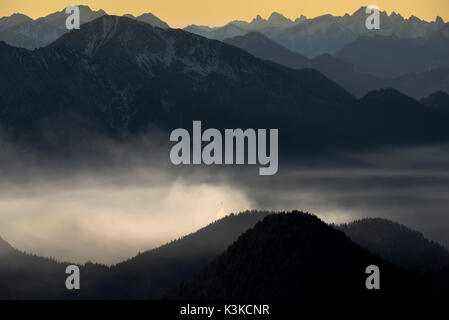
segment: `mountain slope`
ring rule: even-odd
[[[2,45],[0,51],[4,70],[28,70],[38,82],[18,72],[0,77],[2,97],[0,119],[11,127],[22,130],[33,130],[41,120],[51,124],[55,117],[76,114],[76,118],[95,123],[97,127],[116,133],[142,130],[151,122],[165,128],[179,127],[179,119],[183,117],[185,125],[190,125],[192,120],[203,119],[212,127],[282,127],[286,130],[296,130],[299,122],[306,122],[309,127],[315,120],[325,125],[333,125],[334,118],[329,113],[345,117],[341,110],[350,108],[355,99],[343,89],[314,70],[295,71],[260,61],[244,51],[217,41],[213,41],[179,30],[170,29],[166,30],[124,17],[103,16],[65,35],[47,47],[32,52]],[[323,114],[329,114],[329,119],[324,119]]]
[[[248,211],[235,215],[231,215],[217,221],[193,233],[155,249],[144,252],[133,258],[111,267],[107,275],[86,285],[84,289],[88,291],[90,296],[96,298],[155,299],[160,297],[165,291],[181,282],[190,278],[215,257],[220,254],[244,232],[270,213],[263,211]]]
[[[435,109],[441,112],[445,113],[449,113],[449,93],[445,92],[438,91],[421,100],[422,104],[430,108]]]
[[[296,52],[294,52],[282,46],[261,33],[255,32],[251,32],[246,35],[225,39],[224,42],[241,48],[255,56],[265,60],[269,60],[291,68],[299,69],[306,68],[312,68],[319,71],[340,85],[353,95],[360,97],[372,90],[382,87],[380,79],[370,75],[355,72],[350,64],[342,61],[329,54],[324,54],[312,59],[310,59]]]
[[[448,39],[441,36],[433,36],[425,38],[409,39],[403,39],[396,36],[366,36],[359,38],[355,41],[347,45],[341,50],[335,54],[336,57],[353,65],[356,71],[371,74],[380,77],[398,77],[411,72],[422,72],[444,67],[449,67],[449,43]]]
[[[274,13],[267,19],[258,16],[250,22],[240,21],[232,21],[222,27],[211,28],[203,26],[201,27],[193,25],[184,29],[190,32],[197,33],[208,38],[222,40],[228,37],[240,36],[252,31],[259,32],[287,48],[311,58],[326,54],[332,54],[340,50],[360,37],[385,36],[385,37],[396,36],[402,39],[427,38],[436,35],[442,35],[447,38],[449,24],[445,23],[442,18],[437,17],[435,21],[425,21],[413,16],[407,19],[394,12],[387,14],[384,10],[379,14],[382,26],[379,30],[368,30],[365,25],[367,16],[366,7],[361,7],[353,13],[342,16],[334,16],[329,14],[312,18],[308,18],[302,15],[294,21],[286,18],[278,13]]]
[[[66,267],[72,263],[60,262],[53,259],[45,258],[22,252],[12,247],[4,240],[0,239],[0,299],[68,299],[79,298],[80,292],[67,290],[65,286],[65,282],[67,275],[65,272]],[[82,283],[91,281],[92,275],[100,275],[104,273],[107,268],[100,265],[89,264],[80,267],[80,272],[82,276]]]
[[[33,49],[44,46],[55,40],[63,34],[68,32],[65,23],[68,16],[63,8],[62,10],[34,20],[24,15],[20,15],[16,14],[11,16],[0,19],[0,40],[4,41],[10,45],[29,49]],[[103,10],[93,11],[87,6],[81,6],[78,6],[80,10],[80,23],[82,24],[93,20],[106,14]]]
[[[158,248],[146,251],[135,257],[111,267],[96,264],[88,263],[80,267],[82,290],[78,291],[70,291],[65,288],[65,269],[70,263],[57,261],[23,253],[11,247],[7,242],[0,239],[0,299],[60,299],[64,298],[77,299],[154,299],[160,297],[162,293],[178,283],[191,277],[201,268],[222,252],[244,232],[270,213],[262,211],[248,211],[236,215],[232,214],[209,225],[193,233]]]
[[[384,219],[374,219],[373,218],[355,221],[351,223],[337,226],[337,228],[345,233],[356,243],[383,258],[396,264],[401,267],[412,270],[423,271],[435,270],[449,265],[449,252],[443,247],[436,243],[427,240],[421,233],[411,230],[404,226]]]
[[[304,68],[312,68],[319,71],[357,97],[362,97],[372,90],[386,88],[394,88],[416,99],[420,99],[436,91],[442,91],[449,92],[449,68],[436,69],[419,73],[408,73],[402,76],[395,78],[381,78],[365,73],[356,72],[351,64],[343,61],[329,54],[324,54],[312,59],[307,58],[282,46],[261,33],[255,32],[251,32],[245,35],[229,38],[224,40],[224,42],[241,48],[255,56],[265,60],[269,60],[291,68],[299,69]]]
[[[424,142],[422,138],[421,130],[427,130],[428,137],[432,139],[438,140],[442,138],[442,131],[427,126],[428,121],[433,121],[435,116],[443,116],[438,126],[443,126],[446,121],[442,113],[425,107],[415,100],[394,89],[383,89],[370,92],[359,101],[360,110],[358,110],[365,119],[364,124],[366,130],[378,130],[380,124],[382,128],[378,134],[385,139],[388,137],[402,136],[402,132],[409,132],[408,136],[403,138],[410,143],[420,141]],[[408,121],[403,121],[405,115],[409,118]]]
[[[173,289],[165,297],[169,299],[250,299],[254,300],[277,299],[337,300],[370,298],[417,297],[423,286],[422,280],[418,275],[406,272],[376,257],[352,242],[347,236],[327,225],[313,215],[297,212],[278,214],[269,216],[245,233],[221,255],[201,271],[198,276]],[[370,265],[378,265],[381,271],[381,290],[367,290],[365,286],[365,268]]]
[[[275,42],[259,32],[250,32],[242,36],[237,36],[225,39],[224,42],[243,49],[253,55],[263,60],[269,60],[286,66],[291,68],[300,69],[310,67],[310,60],[301,54],[291,51]]]
[[[304,22],[286,29],[277,35],[274,39],[281,44],[289,49],[300,53],[310,58],[316,57],[322,54],[327,53],[332,54],[336,52],[346,44],[350,43],[356,39],[359,36],[339,21],[339,19],[329,14],[328,14]]]
[[[169,28],[169,25],[165,22],[160,19],[151,13],[145,13],[135,18],[138,20],[149,24],[155,27],[159,27],[165,29]]]
[[[363,148],[373,145],[440,141],[448,138],[447,116],[425,107],[403,95],[378,95],[375,100],[365,98],[358,101],[344,89],[313,69],[294,70],[271,62],[263,61],[236,47],[176,29],[163,29],[125,17],[103,16],[64,35],[47,47],[33,51],[16,48],[0,43],[1,68],[8,71],[0,75],[0,123],[13,135],[22,139],[36,141],[51,136],[55,149],[67,146],[68,137],[87,131],[117,137],[124,137],[147,130],[148,126],[155,126],[165,133],[174,128],[191,126],[193,120],[201,119],[206,126],[220,129],[233,128],[281,128],[280,153],[294,154],[319,148]],[[378,121],[388,115],[388,121]]]

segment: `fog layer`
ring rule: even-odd
[[[164,140],[154,141],[143,135],[125,144],[106,140],[89,140],[88,146],[76,148],[62,156],[54,156],[50,153],[6,143],[2,143],[0,194],[0,236],[16,248],[36,254],[79,263],[90,261],[112,264],[190,233],[215,220],[218,214],[243,211],[247,209],[300,210],[313,212],[329,223],[340,223],[364,217],[382,217],[403,223],[448,247],[449,243],[449,196],[449,147],[443,146],[386,149],[360,153],[321,154],[300,159],[287,165],[280,157],[278,174],[271,176],[259,176],[257,166],[200,166],[176,167],[170,163],[168,148],[160,147]]]

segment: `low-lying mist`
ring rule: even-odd
[[[177,167],[171,164],[169,156],[169,144],[167,136],[153,132],[120,142],[96,137],[85,137],[58,154],[52,149],[23,147],[2,139],[0,161],[0,236],[18,249],[71,262],[82,263],[89,261],[113,264],[197,230],[215,220],[218,214],[236,212],[248,209],[299,210],[313,212],[328,223],[341,223],[364,217],[382,217],[396,221],[422,232],[431,239],[449,246],[449,217],[447,213],[449,206],[449,146],[396,148],[354,153],[335,153],[304,156],[295,163],[284,164],[279,158],[279,172],[273,176],[259,176],[257,166],[199,166]]]

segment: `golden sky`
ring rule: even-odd
[[[245,20],[250,20],[258,14],[266,18],[271,12],[276,11],[290,18],[295,18],[302,14],[312,17],[328,13],[336,15],[342,15],[347,12],[352,13],[361,6],[376,5],[382,10],[397,12],[408,18],[412,14],[426,20],[434,20],[437,15],[441,16],[445,21],[449,21],[449,0],[373,0],[369,2],[357,0],[188,0],[84,0],[74,0],[70,1],[62,0],[0,0],[0,17],[10,15],[16,12],[24,13],[34,18],[40,17],[52,12],[61,10],[69,5],[85,4],[96,10],[101,8],[110,14],[119,14],[130,13],[136,15],[147,12],[151,12],[174,27],[183,27],[190,24],[200,24],[213,26],[222,25],[234,19]]]

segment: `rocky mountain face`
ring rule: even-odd
[[[361,37],[352,43],[347,45],[341,50],[335,54],[337,58],[353,65],[355,70],[359,72],[366,73],[385,78],[392,78],[401,76],[410,73],[420,73],[429,71],[440,68],[449,68],[449,40],[441,35],[436,35],[424,38],[407,39],[394,36],[383,36]]]

